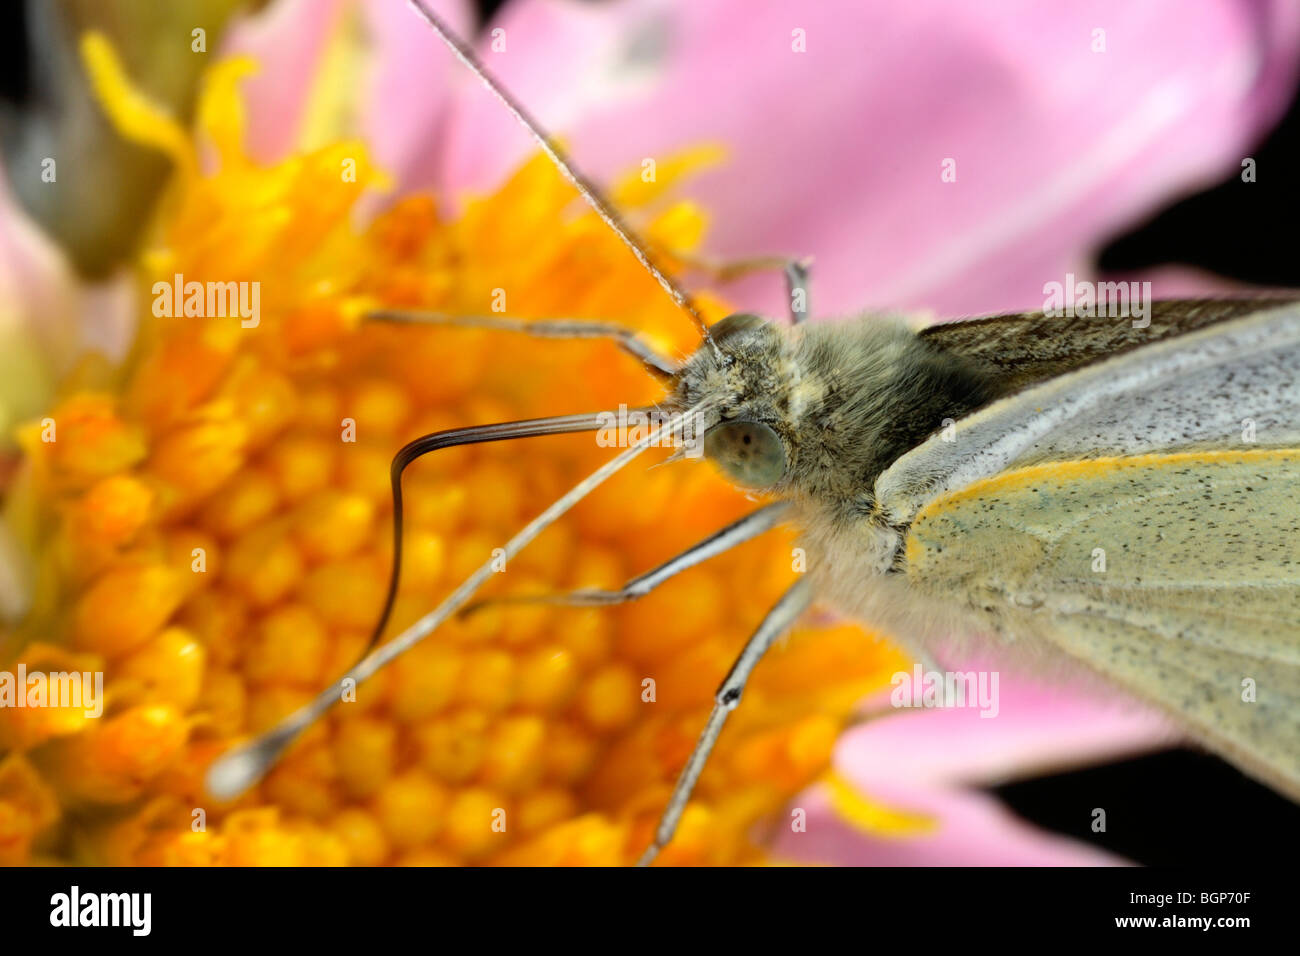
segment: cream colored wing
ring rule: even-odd
[[[937,599],[957,599],[1014,638],[1040,637],[1114,683],[1170,712],[1203,744],[1294,799],[1300,800],[1300,450],[1171,454],[1044,464],[1008,472],[932,501],[917,515],[906,542],[906,572],[912,585]]]
[[[1040,462],[1211,448],[1249,448],[1252,440],[1262,447],[1295,447],[1300,441],[1300,304],[1265,310],[1151,344],[1062,375],[987,406],[905,453],[878,477],[874,487],[876,503],[890,523],[906,524],[929,500],[1006,471]]]

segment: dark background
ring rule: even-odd
[[[1300,809],[1217,758],[1189,750],[1177,750],[1138,759],[1007,785],[993,791],[1019,815],[1043,827],[1099,845],[1129,859],[1152,865],[1247,866],[1273,852],[1276,845],[1293,846],[1300,831]],[[1251,154],[1257,161],[1257,182],[1245,185],[1233,171],[1223,183],[1163,209],[1146,223],[1112,239],[1099,253],[1099,268],[1112,272],[1138,271],[1165,264],[1185,264],[1252,284],[1300,287],[1300,265],[1294,240],[1300,172],[1300,103],[1297,99],[1272,134]],[[21,1],[10,0],[0,8],[0,99],[20,109],[27,96],[29,56]],[[1094,806],[1107,810],[1107,833],[1094,835],[1089,828]],[[503,0],[479,0],[485,22]]]

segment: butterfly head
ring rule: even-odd
[[[674,386],[674,401],[684,408],[710,398],[718,411],[718,419],[703,435],[703,452],[736,484],[755,490],[775,490],[788,478],[793,460],[792,368],[788,335],[775,323],[753,314],[739,313],[726,317],[710,328],[711,341],[698,348],[678,374]]]

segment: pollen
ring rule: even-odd
[[[626,322],[666,351],[685,354],[699,343],[691,324],[592,214],[576,214],[573,191],[539,155],[494,194],[472,197],[449,219],[425,196],[389,197],[386,211],[362,227],[356,202],[386,185],[359,142],[339,142],[273,166],[259,166],[242,154],[239,85],[248,63],[218,64],[207,77],[193,135],[135,91],[107,44],[92,38],[83,49],[101,104],[123,135],[167,152],[177,169],[139,265],[140,339],[115,388],[70,392],[21,431],[35,584],[31,614],[0,638],[6,656],[56,653],[105,674],[104,714],[0,715],[0,861],[175,865],[448,864],[627,865],[639,856],[735,654],[795,574],[789,535],[772,534],[709,562],[632,604],[597,609],[502,603],[450,621],[416,649],[367,681],[300,739],[265,781],[231,805],[203,793],[202,772],[215,757],[307,702],[363,653],[388,588],[392,526],[388,463],[403,443],[439,428],[654,402],[662,394],[640,366],[607,341],[539,341],[504,332],[366,321],[376,306],[489,315],[496,300],[511,318],[574,317]],[[761,863],[764,830],[794,795],[826,773],[832,741],[864,696],[883,687],[903,659],[849,626],[805,624],[763,661],[723,737],[664,863]],[[403,571],[388,637],[431,609],[525,522],[612,454],[578,435],[453,449],[418,461],[406,472]],[[704,463],[626,469],[490,579],[484,599],[620,585],[754,507]],[[707,224],[703,209],[673,200],[671,184],[714,154],[706,148],[662,165],[655,190],[621,189],[624,210],[667,253],[688,254]],[[260,282],[260,318],[154,314],[151,289],[180,274],[189,282]],[[728,312],[723,301],[700,297],[710,320]]]

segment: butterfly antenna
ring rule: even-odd
[[[594,184],[583,175],[524,107],[490,74],[469,45],[462,40],[421,0],[408,0],[408,4],[434,31],[458,58],[488,89],[526,130],[554,165],[607,225],[631,251],[642,267],[652,275],[677,307],[689,314],[705,341],[713,345],[708,326],[688,292],[656,265],[647,249],[627,226]]]

